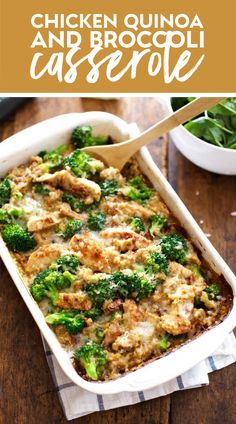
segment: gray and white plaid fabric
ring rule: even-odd
[[[43,341],[49,367],[58,392],[60,401],[66,417],[68,421],[97,411],[101,411],[116,408],[127,405],[130,405],[162,396],[178,390],[189,389],[203,386],[209,384],[208,373],[218,370],[231,364],[236,361],[236,340],[234,334],[230,333],[226,338],[224,342],[210,357],[203,361],[187,372],[164,384],[143,392],[139,392],[131,393],[127,392],[116,395],[97,395],[86,391],[80,388],[70,381],[67,376],[63,373],[54,356],[48,347],[44,339]]]

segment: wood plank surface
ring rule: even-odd
[[[62,424],[66,423],[46,361],[39,331],[1,261],[0,266],[1,277],[0,282],[0,338],[1,342],[0,355],[0,424],[29,424],[33,423],[50,424]],[[195,217],[201,224],[205,232],[211,234],[211,240],[232,268],[236,270],[235,252],[236,248],[236,218],[231,216],[231,212],[236,210],[236,178],[214,175],[201,170],[193,165],[179,154],[171,142],[168,146],[165,138],[151,144],[150,149],[154,158]],[[87,424],[205,424],[229,424],[236,423],[236,402],[233,401],[236,394],[236,365],[224,369],[210,376],[210,386],[199,389],[184,391],[132,406],[94,414],[72,421],[72,423]],[[126,98],[106,101],[90,99],[68,98],[38,98],[31,101],[22,107],[10,120],[0,127],[0,136],[2,140],[22,129],[40,121],[62,113],[96,110],[102,110],[116,114],[130,122],[136,121],[142,130],[153,124],[162,117],[163,111],[156,98]]]
[[[169,150],[169,164],[168,173],[170,182],[190,210],[194,217],[201,226],[205,233],[209,234],[211,241],[216,248],[232,269],[236,273],[236,259],[235,255],[236,247],[236,217],[231,216],[231,212],[236,210],[236,177],[228,176],[221,176],[202,170],[191,163],[178,152],[172,143],[170,143]],[[236,423],[236,404],[233,400],[236,394],[236,365],[234,364],[222,370],[213,373],[210,377],[210,385],[201,389],[189,390],[172,394],[171,399],[171,406],[170,423],[173,424],[232,424]]]

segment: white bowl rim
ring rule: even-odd
[[[199,142],[205,146],[208,145],[208,147],[219,151],[236,154],[236,149],[232,149],[224,147],[217,146],[213,144],[201,139],[193,134],[188,130],[185,128],[183,124],[180,124],[179,127],[181,127],[185,132],[186,133]],[[171,106],[171,101],[172,97],[169,97],[168,100],[168,104],[172,111],[173,111],[172,104]]]

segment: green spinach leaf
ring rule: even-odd
[[[207,117],[201,117],[185,124],[185,128],[190,131],[193,135],[206,141],[214,144],[220,147],[224,147],[224,145],[227,141],[228,136],[232,134],[228,129],[221,125],[221,123],[216,120],[211,119]]]

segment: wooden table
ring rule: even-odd
[[[46,361],[39,331],[2,263],[1,262],[0,302],[0,424],[7,424],[61,424],[67,422],[63,415],[56,391]],[[192,164],[177,151],[172,143],[168,144],[157,141],[151,145],[151,150],[157,162],[165,171],[170,182],[188,207],[205,232],[212,235],[210,239],[235,272],[236,270],[236,217],[230,216],[231,212],[236,210],[236,178],[216,175],[203,171]],[[214,373],[210,377],[210,385],[204,388],[177,392],[171,395],[132,406],[95,414],[71,422],[87,424],[134,424],[236,424],[236,364]],[[68,98],[40,98],[31,101],[18,111],[15,116],[1,127],[1,138],[4,139],[24,128],[40,121],[62,113],[96,110],[102,110],[114,113],[131,122],[136,121],[143,130],[160,119],[162,113],[156,98],[124,98],[119,100],[105,101],[90,99]]]

